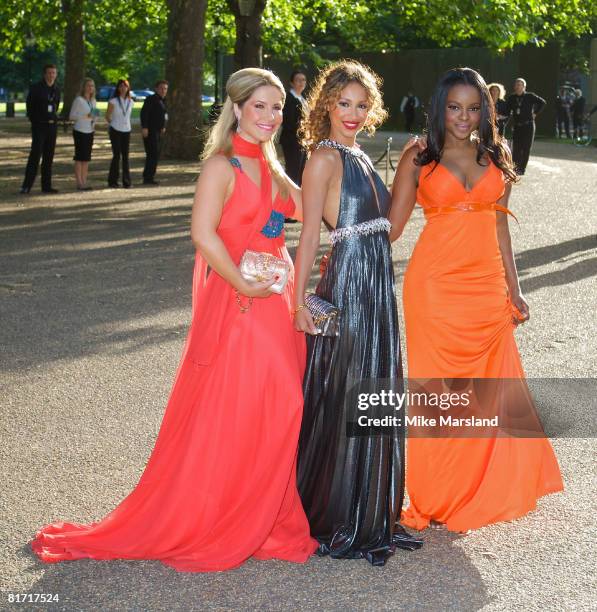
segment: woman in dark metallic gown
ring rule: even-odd
[[[396,548],[417,549],[423,543],[406,533],[398,523],[404,492],[404,428],[402,423],[374,433],[350,427],[355,420],[354,386],[366,384],[368,392],[384,389],[402,390],[402,372],[393,269],[388,231],[389,193],[367,157],[355,143],[356,135],[363,127],[372,133],[386,116],[378,86],[378,77],[359,63],[342,61],[327,68],[320,76],[310,98],[309,113],[304,125],[305,139],[311,153],[303,179],[304,224],[296,259],[295,328],[307,333],[308,357],[303,387],[305,402],[299,445],[298,474],[299,490],[313,535],[320,543],[319,552],[337,558],[366,558],[374,565],[383,565]],[[329,230],[333,249],[315,293],[340,309],[340,336],[333,337],[320,336],[304,303],[306,286],[318,247],[322,218]]]

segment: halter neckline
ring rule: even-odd
[[[316,149],[323,147],[327,147],[332,148],[346,152],[351,154],[357,157],[365,157],[366,155],[359,146],[349,147],[338,142],[334,140],[328,138],[323,140],[322,140],[316,145]]]
[[[236,132],[232,138],[232,145],[235,153],[241,156],[252,158],[256,158],[263,157],[263,153],[261,145],[258,143],[253,143],[246,140]]]

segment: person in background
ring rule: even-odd
[[[546,104],[544,99],[533,93],[526,91],[526,80],[518,77],[514,82],[514,93],[507,98],[508,110],[508,115],[513,115],[513,130],[512,134],[513,146],[512,155],[517,175],[524,175],[526,170],[535,134],[535,117],[542,111]]]
[[[585,114],[586,100],[582,93],[581,89],[575,89],[576,97],[571,106],[574,138],[583,138],[583,123]]]
[[[407,95],[403,97],[400,107],[400,111],[403,113],[405,121],[405,128],[407,132],[411,133],[415,119],[415,111],[420,105],[419,99],[414,95],[412,91],[408,91]]]
[[[122,79],[117,82],[113,97],[109,101],[106,115],[106,119],[109,125],[109,133],[113,154],[108,177],[108,187],[118,187],[120,158],[122,158],[122,183],[124,188],[129,188],[131,184],[129,162],[129,152],[131,125],[130,120],[134,103],[132,99],[129,81]]]
[[[291,73],[289,94],[286,98],[283,110],[283,120],[280,139],[285,161],[285,171],[294,183],[300,186],[302,181],[302,175],[306,160],[306,153],[299,140],[298,133],[306,102],[302,95],[307,83],[306,74],[300,70],[295,70]]]
[[[561,87],[559,91],[559,95],[556,98],[556,107],[557,129],[558,138],[563,138],[565,134],[566,138],[571,138],[570,129],[570,118],[569,113],[570,103],[569,96],[565,88]]]
[[[497,83],[490,83],[488,86],[489,91],[494,104],[496,116],[496,121],[499,135],[503,137],[505,134],[506,125],[508,122],[508,106],[505,98],[506,92],[503,84],[495,82]]]
[[[155,85],[155,93],[144,100],[140,115],[141,126],[146,157],[145,165],[143,173],[143,183],[149,185],[158,185],[159,183],[154,179],[159,159],[161,137],[164,133],[166,124],[168,117],[165,99],[168,89],[168,81],[160,80]]]
[[[60,102],[60,91],[56,84],[57,70],[55,64],[48,64],[43,67],[43,77],[41,81],[31,85],[26,102],[27,116],[31,123],[32,139],[31,148],[20,193],[29,194],[35,180],[41,157],[41,184],[42,192],[48,194],[58,193],[52,186],[52,167],[57,135],[57,114]]]
[[[91,78],[85,78],[82,83],[80,93],[73,102],[70,112],[69,119],[74,122],[73,133],[75,152],[74,156],[77,190],[86,191],[93,189],[87,185],[88,167],[93,146],[95,125],[98,115],[95,96],[95,84]]]

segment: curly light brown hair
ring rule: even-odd
[[[367,66],[353,60],[341,60],[330,65],[320,72],[307,100],[308,108],[302,120],[300,131],[303,146],[310,151],[314,150],[318,142],[329,137],[331,126],[329,115],[329,109],[335,105],[341,96],[342,90],[351,83],[356,82],[366,90],[369,107],[368,115],[364,128],[372,136],[376,130],[386,119],[389,113],[384,109],[380,88],[383,80],[372,70]]]

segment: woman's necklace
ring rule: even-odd
[[[130,99],[127,99],[126,105],[127,106],[123,105],[122,98],[121,96],[118,96],[118,100],[122,111],[124,116],[126,117],[130,104]]]

